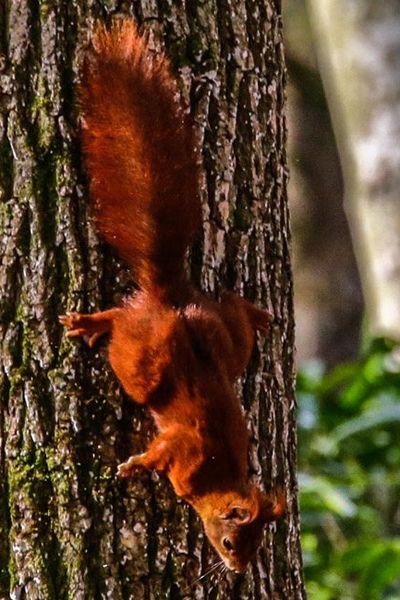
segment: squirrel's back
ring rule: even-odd
[[[185,252],[201,228],[201,210],[199,198],[198,165],[194,130],[179,98],[175,82],[170,73],[167,58],[151,51],[132,20],[114,20],[110,28],[98,27],[83,66],[80,99],[83,116],[82,138],[87,167],[91,181],[91,192],[98,228],[106,239],[133,268],[137,283],[143,289],[177,289],[185,281],[184,268]]]

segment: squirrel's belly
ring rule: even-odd
[[[171,363],[171,357],[168,351],[168,345],[164,343],[155,344],[135,336],[128,337],[124,334],[120,335],[116,330],[111,337],[109,348],[109,360],[112,368],[127,394],[137,403],[144,404],[151,399],[163,380],[165,372]]]

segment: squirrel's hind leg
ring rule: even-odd
[[[121,309],[115,308],[109,310],[92,314],[81,314],[73,312],[62,315],[59,316],[59,322],[70,329],[67,333],[67,337],[76,337],[81,336],[86,337],[86,341],[91,348],[102,335],[110,333],[112,328],[112,324],[116,314]]]

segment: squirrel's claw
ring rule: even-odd
[[[62,324],[66,326],[70,326],[70,315],[68,312],[67,314],[58,316],[58,321]]]
[[[104,328],[100,327],[98,322],[94,321],[90,316],[73,312],[71,312],[64,315],[59,315],[58,319],[60,323],[69,329],[66,334],[69,338],[82,336],[91,349],[99,338],[106,332]]]
[[[59,322],[63,325],[70,328],[71,329],[76,329],[79,323],[82,319],[82,315],[78,313],[73,312],[69,312],[64,315],[59,315],[58,318]]]
[[[88,336],[89,333],[86,327],[82,326],[82,316],[77,313],[70,312],[63,315],[59,315],[58,319],[60,323],[70,330],[66,332],[66,336],[70,338],[82,336],[83,337]],[[85,340],[91,347],[90,341],[93,335]]]

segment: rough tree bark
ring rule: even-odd
[[[293,385],[293,317],[286,190],[284,99],[284,64],[279,0],[207,0],[187,3],[162,0],[115,1],[5,0],[0,5],[0,123],[1,265],[0,512],[0,598],[54,599],[247,598],[303,599],[296,491],[295,461],[296,451]],[[133,447],[140,451],[154,432],[149,418],[123,396],[106,364],[106,347],[92,351],[80,343],[67,341],[56,317],[67,310],[95,311],[116,302],[132,285],[127,271],[95,235],[88,216],[87,186],[81,167],[73,91],[80,58],[95,19],[117,13],[134,15],[153,38],[155,47],[166,47],[202,134],[204,166],[204,238],[192,253],[193,278],[212,294],[231,287],[272,310],[275,320],[269,340],[258,343],[251,366],[240,384],[252,439],[251,465],[255,478],[261,478],[267,488],[283,486],[288,494],[287,516],[280,524],[270,526],[257,560],[246,576],[207,577],[194,584],[212,558],[196,515],[183,503],[175,498],[167,481],[152,474],[127,482],[115,480],[116,465]]]

